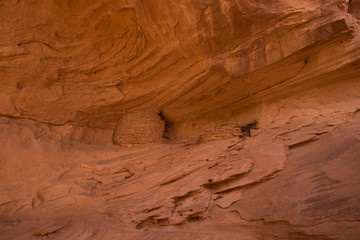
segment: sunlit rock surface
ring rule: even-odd
[[[360,226],[360,0],[317,0],[163,0],[60,0],[1,0],[0,8],[0,239],[259,239],[360,239]]]

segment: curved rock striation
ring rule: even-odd
[[[63,0],[59,1],[1,0],[0,5],[0,207],[0,239],[319,239],[357,239],[360,234],[360,185],[358,157],[360,153],[360,50],[359,1],[319,0],[255,0],[171,0],[161,1],[139,0]]]

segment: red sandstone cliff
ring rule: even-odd
[[[0,239],[279,239],[360,239],[360,0],[354,0],[115,0],[0,0]]]

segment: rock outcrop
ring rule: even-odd
[[[254,0],[168,0],[164,1],[136,0],[63,0],[59,1],[1,0],[0,8],[0,239],[294,239],[358,239],[360,235],[360,61],[360,1],[315,0]]]

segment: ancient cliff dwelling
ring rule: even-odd
[[[304,239],[331,240],[360,240],[360,0],[0,0],[0,240],[26,239],[173,240],[281,240]]]

